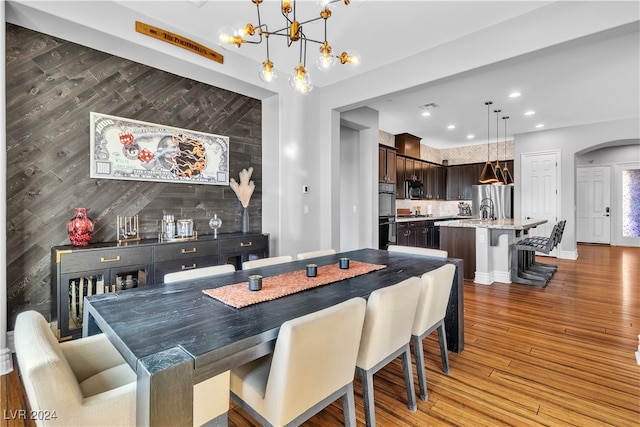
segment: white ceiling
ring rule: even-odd
[[[473,71],[438,82],[432,82],[403,94],[391,94],[383,99],[371,100],[366,105],[380,112],[380,129],[394,134],[406,132],[421,137],[424,144],[438,148],[484,143],[487,138],[487,112],[484,101],[493,101],[489,122],[491,141],[505,141],[504,116],[508,116],[506,140],[517,134],[537,131],[536,125],[544,124],[542,130],[640,116],[640,106],[638,25],[621,31],[613,31]],[[399,1],[352,0],[351,4],[336,3],[328,23],[328,39],[335,51],[358,49],[363,59],[361,67],[352,71],[339,66],[328,72],[318,71],[313,64],[317,45],[309,44],[307,68],[316,86],[325,86],[411,56],[544,7],[553,2],[536,1]],[[239,27],[248,22],[257,23],[255,7],[250,0],[222,1],[214,0],[183,2],[166,1],[156,2],[120,2],[125,6],[186,31],[201,40],[210,40],[209,46],[217,49],[217,30],[223,26]],[[297,63],[299,54],[298,48],[287,48],[284,38],[272,37],[270,44],[271,57],[283,79]],[[285,26],[276,1],[266,0],[260,7],[262,19],[272,29]],[[238,49],[232,46],[224,54],[240,54],[260,63],[266,58],[265,45],[245,45]],[[302,21],[318,15],[317,1],[303,1],[298,3],[298,20]],[[308,38],[323,39],[323,25],[318,22],[303,26]],[[430,117],[421,117],[419,106],[429,103],[437,104]],[[515,89],[523,95],[511,100],[507,95]],[[497,125],[495,108],[502,109]],[[534,116],[523,116],[528,109],[536,112]],[[500,49],[500,46],[487,46],[487,49]],[[452,130],[446,129],[449,124],[457,126]]]
[[[487,142],[487,112],[484,101],[494,101],[490,109],[501,108],[500,117],[508,114],[507,139],[512,139],[513,135],[537,131],[534,125],[542,123],[550,129],[640,116],[640,40],[638,31],[640,20],[638,2],[633,0],[632,24],[457,75],[361,103],[380,112],[380,129],[394,134],[406,132],[419,136],[429,146],[442,148]],[[350,49],[357,49],[363,57],[362,67],[350,71],[339,65],[327,74],[317,70],[313,64],[317,45],[309,44],[307,68],[316,86],[323,87],[402,60],[417,54],[501,25],[528,14],[539,14],[543,21],[550,1],[401,1],[351,0],[349,7],[338,1],[328,22],[328,39],[336,53]],[[131,19],[137,19],[190,38],[225,55],[225,63],[240,55],[255,62],[256,72],[244,73],[249,83],[261,86],[256,71],[266,55],[264,45],[246,45],[224,52],[217,44],[217,30],[224,26],[240,27],[248,22],[256,23],[255,5],[249,0],[219,0],[127,1],[56,2],[41,7],[75,22],[91,26],[91,20],[101,16],[100,26],[110,26],[112,32],[122,31],[123,20],[128,26]],[[298,62],[298,48],[286,48],[284,38],[273,36],[270,42],[271,59],[279,70],[282,80]],[[276,0],[265,0],[260,7],[263,23],[268,23],[271,30],[284,24]],[[298,3],[298,20],[303,21],[318,13],[317,0]],[[303,26],[308,38],[323,39],[321,22]],[[429,103],[437,104],[430,117],[421,117],[419,106]],[[496,142],[496,116],[492,111],[489,120],[491,141]],[[499,120],[498,141],[504,141],[504,122]],[[507,96],[513,90],[521,91],[522,97],[510,100]],[[131,13],[115,12],[113,3],[129,9]],[[537,114],[526,117],[522,114],[531,109]],[[485,46],[499,52],[500,46]],[[449,124],[457,125],[453,131],[446,128]],[[23,16],[17,8],[13,15]],[[468,134],[476,135],[474,139],[467,139]],[[36,4],[33,0],[23,4]]]

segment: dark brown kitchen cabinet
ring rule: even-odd
[[[404,155],[409,156],[416,158],[421,158],[420,148],[421,138],[407,133],[403,133],[401,134],[395,135],[395,145],[399,153]]]
[[[434,226],[434,221],[428,220],[422,221],[418,220],[416,221],[398,222],[397,225],[396,237],[398,245],[415,247],[434,248],[439,248],[439,230]]]
[[[469,164],[449,166],[446,173],[446,186],[447,200],[471,200],[472,196],[472,186],[479,184],[478,179],[485,163],[478,163],[476,164]]]
[[[397,223],[397,229],[396,234],[397,244],[402,246],[421,247],[425,247],[425,225],[426,221],[409,221],[407,222],[401,222]]]
[[[379,183],[396,183],[396,150],[390,147],[380,146],[379,149]]]
[[[196,240],[176,242],[159,242],[155,239],[150,239],[131,244],[119,245],[115,242],[100,243],[92,244],[86,247],[56,246],[51,249],[51,272],[53,311],[56,316],[58,327],[57,335],[59,340],[78,338],[82,335],[84,297],[97,294],[125,291],[134,288],[162,283],[166,273],[228,263],[235,265],[237,270],[241,268],[242,262],[252,259],[269,257],[268,235],[256,233],[229,233],[219,235],[217,240],[210,236],[203,236]]]
[[[444,200],[446,197],[446,168],[442,166],[433,163],[423,162],[423,180],[425,189],[424,193],[426,199],[435,200]]]

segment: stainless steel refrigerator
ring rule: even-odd
[[[483,218],[483,211],[497,219],[513,218],[513,185],[496,184],[490,185],[472,185],[472,214],[474,218]]]

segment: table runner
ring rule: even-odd
[[[350,269],[340,269],[337,262],[332,264],[317,267],[317,277],[306,277],[306,269],[285,273],[269,277],[262,277],[262,289],[258,291],[249,291],[247,281],[228,285],[217,288],[203,290],[203,293],[232,307],[239,308],[262,302],[268,301],[309,289],[365,274],[385,268],[387,266],[350,260]]]

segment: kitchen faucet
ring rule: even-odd
[[[481,199],[481,203],[480,210],[482,213],[482,219],[496,220],[494,219],[496,219],[494,215],[494,205],[493,200],[489,198]],[[485,201],[489,202],[487,203],[489,204],[485,204]]]

